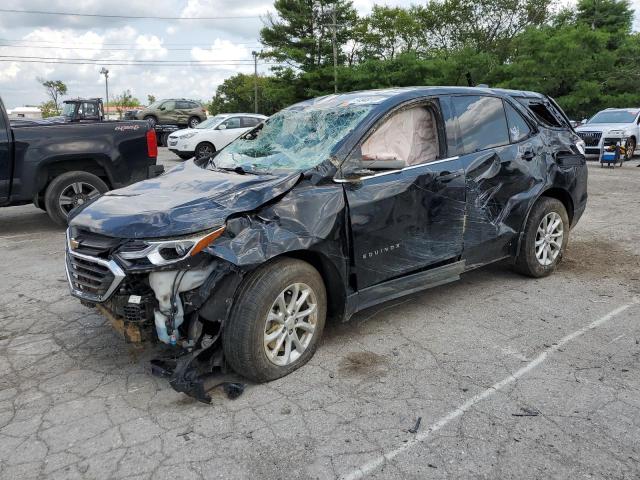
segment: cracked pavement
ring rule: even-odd
[[[357,473],[359,468],[406,444],[407,448],[367,473],[366,478],[581,478],[632,479],[640,476],[640,304],[632,303],[640,294],[640,171],[635,160],[614,171],[590,164],[590,200],[584,217],[571,235],[567,257],[555,275],[539,281],[521,277],[500,264],[465,274],[462,280],[363,311],[348,324],[328,324],[319,350],[309,364],[285,378],[267,384],[249,385],[242,396],[232,401],[216,388],[211,405],[204,405],[172,390],[166,381],[150,376],[148,365],[150,353],[126,344],[102,317],[69,295],[63,269],[63,230],[52,225],[45,213],[32,206],[0,208],[0,479],[73,479],[336,478]],[[426,435],[430,428],[466,402],[522,368],[547,350],[551,351],[540,364]],[[627,303],[632,305],[597,327],[555,348],[558,341]],[[165,165],[173,164],[172,155],[161,149]],[[421,417],[418,434],[408,432]]]

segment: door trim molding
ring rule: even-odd
[[[396,169],[370,175],[360,177],[356,179],[351,180],[347,179],[339,179],[334,177],[333,181],[337,183],[353,183],[372,178],[375,178],[387,175],[400,173],[406,171],[418,168],[426,167],[432,165],[458,160],[460,156],[454,156],[443,159],[415,165],[408,166],[401,169]]]

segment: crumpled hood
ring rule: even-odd
[[[580,126],[575,129],[577,133],[590,131],[603,132],[607,132],[611,130],[625,130],[633,128],[635,124],[606,123],[600,124],[588,124]]]
[[[243,175],[230,171],[212,171],[198,167],[192,160],[172,169],[164,175],[109,192],[72,215],[70,225],[87,229],[93,232],[120,238],[155,238],[185,235],[222,225],[230,215],[253,210],[292,189],[301,177],[300,173],[273,175]]]

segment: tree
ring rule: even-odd
[[[631,32],[634,11],[630,8],[630,4],[628,0],[580,0],[577,5],[577,13],[576,18],[577,22],[589,26],[592,30],[601,29],[610,33],[620,33],[627,34]]]
[[[50,101],[44,102],[39,106],[42,114],[42,118],[46,118],[50,117],[55,116],[60,112],[58,112],[54,103],[52,100],[48,100]]]
[[[131,91],[128,89],[123,91],[120,95],[117,95],[111,104],[116,107],[120,119],[122,119],[123,113],[128,110],[141,104],[138,99],[132,96]]]
[[[60,80],[46,80],[40,77],[36,79],[46,90],[47,94],[51,99],[56,115],[60,115],[59,102],[59,98],[67,93],[67,85]]]
[[[148,105],[155,103],[156,99],[155,95],[149,94],[147,96]]]
[[[209,113],[213,115],[220,113],[247,111],[253,111],[254,105],[254,76],[240,73],[227,79],[217,88],[216,93],[208,107]],[[259,111],[264,114],[270,115],[296,101],[295,90],[295,79],[292,71],[282,71],[278,77],[272,77],[258,76],[258,89],[259,93],[258,100]]]
[[[335,9],[336,25],[336,39],[339,55],[339,63],[343,63],[345,59],[342,49],[352,37],[351,32],[356,25],[357,15],[351,0],[275,0],[274,6],[277,15],[267,14],[266,25],[260,32],[261,40],[267,49],[262,56],[300,68],[304,71],[310,71],[325,65],[333,64],[332,34],[333,24],[333,13]]]

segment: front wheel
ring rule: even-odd
[[[636,147],[636,142],[634,138],[629,138],[626,143],[624,160],[628,161],[632,159],[633,158]],[[622,164],[622,159],[621,161],[621,166]]]
[[[227,325],[223,334],[223,347],[226,360],[236,372],[256,382],[270,381],[286,375],[302,366],[313,356],[324,328],[327,302],[325,287],[321,276],[311,265],[300,260],[286,258],[274,261],[260,268],[249,275],[240,288]]]
[[[526,224],[520,249],[514,268],[521,273],[533,277],[543,277],[552,273],[560,262],[567,246],[570,226],[567,212],[562,202],[554,198],[542,197],[534,205]]]
[[[216,151],[214,145],[208,142],[202,142],[196,146],[195,151],[195,156],[197,159],[212,156]]]
[[[151,127],[153,128],[158,122],[158,121],[156,117],[152,115],[149,115],[144,117],[144,120],[147,120]]]
[[[63,174],[53,179],[46,190],[44,200],[46,210],[51,219],[57,224],[62,226],[66,225],[68,215],[73,208],[80,206],[98,197],[109,190],[108,186],[98,177],[88,172],[76,171],[72,171]]]

